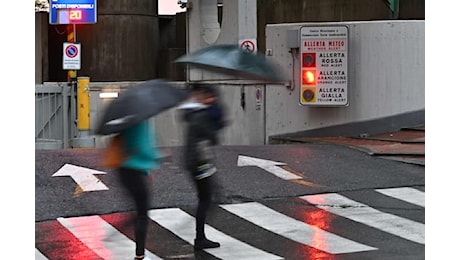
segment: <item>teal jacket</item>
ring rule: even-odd
[[[156,141],[155,130],[152,124],[147,120],[144,121],[132,127],[121,132],[122,137],[123,149],[128,155],[124,162],[121,165],[121,167],[129,168],[144,171],[146,175],[150,175],[150,170],[159,168],[158,159],[162,156],[156,146]]]

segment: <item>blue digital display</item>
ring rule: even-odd
[[[49,23],[52,24],[93,24],[97,22],[97,15],[96,0],[51,0],[50,4]]]

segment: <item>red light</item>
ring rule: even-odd
[[[312,68],[316,67],[316,53],[302,53],[302,67],[305,67]]]
[[[314,70],[302,70],[302,84],[311,85],[312,85],[316,83],[316,71]]]

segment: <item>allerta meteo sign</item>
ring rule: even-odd
[[[97,15],[96,0],[51,0],[50,3],[49,24],[93,24],[97,22]]]
[[[301,52],[300,63],[300,104],[305,105],[340,106],[344,106],[348,105],[348,40],[348,26],[333,26],[309,26],[301,27],[300,32],[300,48]]]

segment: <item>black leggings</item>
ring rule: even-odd
[[[135,233],[136,251],[136,255],[144,255],[145,247],[145,242],[147,233],[148,223],[148,219],[147,212],[149,208],[149,187],[147,183],[147,177],[144,172],[133,169],[125,168],[120,168],[118,174],[120,180],[122,184],[127,190],[134,201],[135,202],[137,214],[135,224]]]
[[[196,185],[198,194],[198,198],[199,200],[196,212],[196,239],[205,239],[205,234],[204,229],[206,218],[207,212],[212,203],[213,183],[213,176],[210,176],[199,180],[195,180]]]

